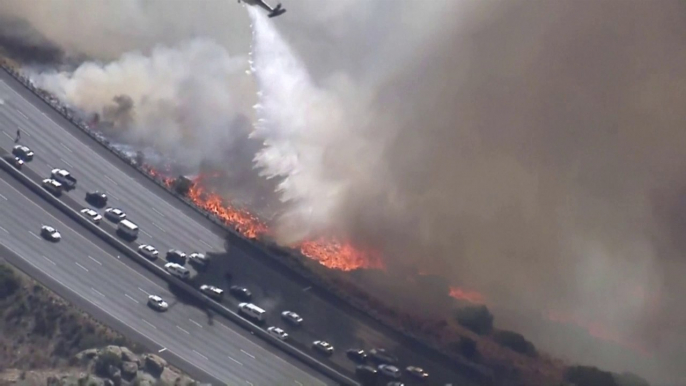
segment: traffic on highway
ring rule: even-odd
[[[200,292],[259,324],[273,337],[308,351],[323,362],[353,374],[363,383],[406,384],[459,382],[470,384],[444,364],[429,360],[432,354],[404,343],[369,318],[350,312],[309,288],[308,284],[280,270],[231,242],[205,219],[182,204],[66,121],[4,73],[0,79],[0,96],[6,103],[0,107],[0,147],[12,152],[14,166],[36,176],[36,182],[93,223],[126,241],[142,255],[178,278],[194,285]],[[196,307],[180,303],[165,285],[158,285],[139,265],[123,263],[111,247],[97,244],[76,224],[60,218],[45,202],[36,202],[13,181],[2,181],[0,191],[11,205],[2,205],[8,213],[0,233],[0,242],[42,271],[53,274],[77,293],[118,318],[147,333],[184,360],[223,382],[246,382],[253,385],[292,384],[331,384],[329,380],[311,370],[284,358],[270,346],[265,346],[227,323],[208,326],[206,314]],[[241,360],[242,344],[261,355],[243,354],[257,362]],[[17,220],[24,216],[22,237],[14,236]],[[72,266],[57,260],[56,255],[73,259]],[[39,244],[27,237],[45,239]],[[139,285],[144,279],[149,283],[147,288]],[[13,134],[21,129],[21,138]]]

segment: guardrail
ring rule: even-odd
[[[259,337],[338,382],[342,385],[359,386],[357,382],[342,374],[296,348],[270,335],[263,329],[231,310],[216,302],[198,291],[185,282],[169,274],[162,268],[142,256],[133,249],[105,231],[99,226],[95,224],[70,207],[12,165],[5,158],[10,155],[4,149],[0,149],[0,167],[51,204],[104,241],[166,281],[190,294],[200,303],[232,321],[247,329]]]
[[[297,274],[302,278],[309,281],[314,288],[328,294],[358,311],[364,314],[391,331],[421,347],[431,351],[437,356],[448,362],[478,383],[487,385],[492,383],[492,374],[477,370],[472,366],[464,364],[410,332],[402,330],[390,324],[373,310],[369,310],[358,301],[337,288],[328,284],[304,265],[302,256],[297,257],[286,251],[278,256],[261,243],[245,237],[216,216],[199,207],[185,197],[178,194],[160,179],[150,174],[149,170],[136,163],[126,154],[110,146],[110,142],[101,134],[92,130],[72,112],[56,99],[45,92],[37,88],[26,78],[16,72],[2,60],[0,60],[0,67],[48,105],[110,152],[129,165],[148,179],[226,232],[243,245],[258,251],[271,260]]]

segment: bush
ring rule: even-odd
[[[468,359],[474,361],[478,360],[480,358],[480,354],[478,350],[477,344],[475,340],[471,338],[467,337],[461,337],[456,347],[458,353]]]
[[[494,318],[490,311],[489,311],[486,306],[470,306],[458,309],[456,312],[455,318],[460,325],[480,335],[485,335],[490,333],[493,329],[493,324]]]
[[[608,372],[600,370],[596,367],[582,366],[572,366],[567,369],[565,373],[565,380],[566,380],[578,386],[618,386],[612,374]]]
[[[100,375],[108,376],[108,371],[110,365],[117,368],[121,368],[122,362],[122,358],[111,352],[105,352],[99,355],[95,364],[95,371]]]
[[[4,299],[14,294],[19,288],[21,283],[19,278],[18,278],[13,270],[8,266],[4,264],[0,264],[0,299]]]
[[[516,352],[527,355],[531,357],[537,357],[537,352],[534,345],[523,337],[521,334],[510,331],[502,330],[495,333],[493,337],[494,341],[500,345],[504,347],[508,348]]]

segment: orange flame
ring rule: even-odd
[[[342,243],[336,240],[329,240],[320,239],[316,240],[303,242],[300,246],[301,253],[306,256],[317,261],[321,264],[329,268],[345,271],[349,271],[362,268],[369,269],[380,269],[384,267],[380,254],[370,251],[364,251],[357,249],[350,244]]]
[[[466,290],[461,288],[452,286],[450,289],[449,296],[453,297],[453,298],[458,300],[465,301],[476,304],[485,304],[485,298],[480,292]]]

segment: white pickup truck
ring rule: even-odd
[[[51,172],[51,177],[55,180],[59,182],[67,188],[67,189],[71,189],[75,188],[77,181],[67,170],[61,169],[53,169]]]

